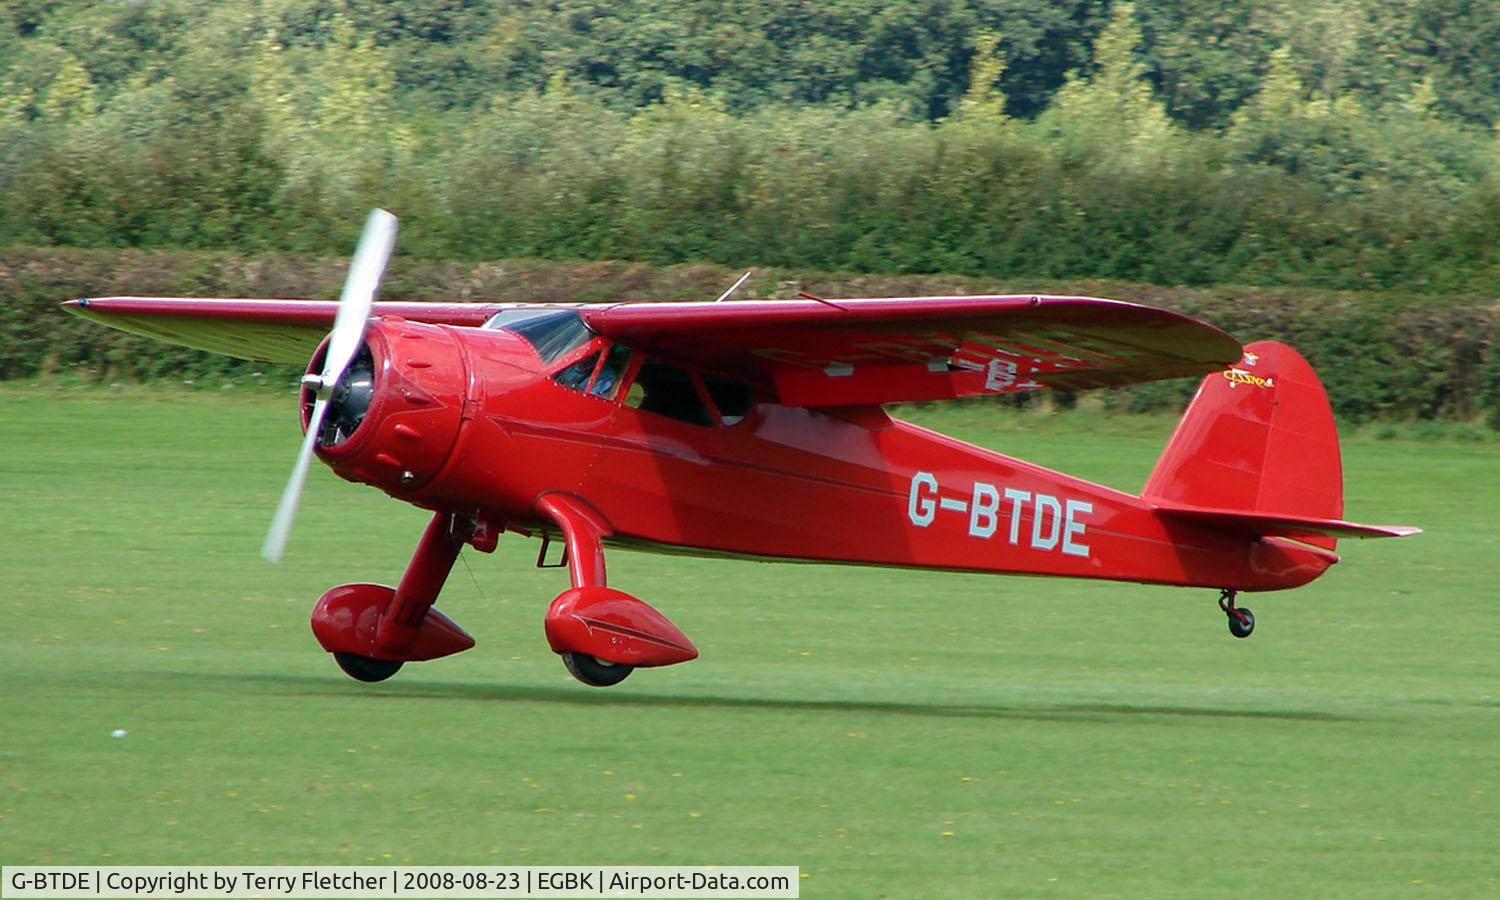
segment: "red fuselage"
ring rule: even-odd
[[[727,389],[692,372],[690,390],[702,404],[697,414],[655,412],[630,389],[650,357],[623,354],[604,391],[610,342],[583,332],[546,360],[531,340],[510,330],[457,328],[386,319],[372,324],[366,338],[375,362],[373,399],[363,423],[347,439],[319,451],[342,478],[371,483],[408,502],[530,533],[554,531],[536,503],[545,494],[567,493],[599,513],[610,541],[697,553],[1093,578],[1246,590],[1271,590],[1305,585],[1338,559],[1332,553],[1295,542],[1197,526],[1162,516],[1141,498],[1027,463],[890,418],[878,406],[807,410],[767,402],[758,385],[739,385],[746,402],[724,401]]]

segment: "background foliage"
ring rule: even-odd
[[[409,251],[436,258],[600,258],[982,275],[1494,291],[1500,284],[1500,147],[1492,130],[1500,111],[1500,5],[1464,3],[1251,1],[1228,8],[1195,0],[1028,2],[1021,0],[902,0],[887,4],[673,0],[649,3],[282,0],[230,5],[178,0],[125,4],[4,0],[0,23],[0,243],[343,252],[364,208],[379,201],[408,220]]]
[[[414,259],[460,261],[412,268],[409,295],[535,298],[549,288],[480,278],[476,289],[435,276],[493,259],[620,260],[713,273],[679,295],[704,297],[733,265],[793,272],[968,275],[973,291],[1071,289],[1079,278],[1103,283],[1095,293],[1174,302],[1254,334],[1293,336],[1339,386],[1346,415],[1472,416],[1495,408],[1494,309],[1483,300],[1500,292],[1500,5],[1453,0],[1254,0],[1229,6],[1201,1],[896,0],[892,3],[530,0],[498,4],[453,0],[266,0],[229,5],[186,0],[104,5],[76,0],[0,0],[0,247],[10,246],[3,376],[72,368],[137,377],[177,370],[178,356],[78,334],[50,346],[56,324],[29,321],[47,291],[305,294],[338,278],[305,257],[345,255],[367,207],[382,204],[404,217],[402,251]],[[569,288],[600,298],[671,286],[677,274],[617,265],[640,283],[587,283],[598,268],[558,269]],[[68,248],[224,252],[224,256],[89,256],[91,273],[55,280]],[[1264,287],[1189,293],[1139,284]],[[904,282],[871,278],[850,293],[883,293]],[[830,294],[843,276],[815,276]]]

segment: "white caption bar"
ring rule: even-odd
[[[3,866],[0,898],[341,898],[408,897],[453,898],[798,898],[800,890],[800,869],[794,866],[762,867],[567,867],[444,866],[422,867],[169,866],[115,867]]]

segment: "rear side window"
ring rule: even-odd
[[[684,369],[655,360],[647,359],[642,364],[625,400],[626,405],[694,425],[707,426],[714,424],[690,373]]]
[[[725,426],[732,426],[742,421],[751,408],[753,401],[752,391],[748,385],[724,379],[708,374],[703,374],[702,378],[707,391]]]

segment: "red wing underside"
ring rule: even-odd
[[[794,406],[838,406],[941,399],[1052,388],[1077,390],[1207,373],[1240,359],[1240,344],[1218,329],[1177,313],[1110,300],[1027,296],[974,296],[817,301],[766,301],[708,304],[623,304],[583,310],[584,319],[593,330],[627,344],[708,369],[751,378],[773,388],[781,403]]]
[[[78,315],[135,334],[216,353],[268,363],[305,364],[332,326],[338,303],[331,301],[181,298],[113,297],[72,301],[64,306]],[[375,304],[374,315],[395,315],[417,321],[458,325],[480,325],[498,308],[493,305],[439,303],[383,302]]]

